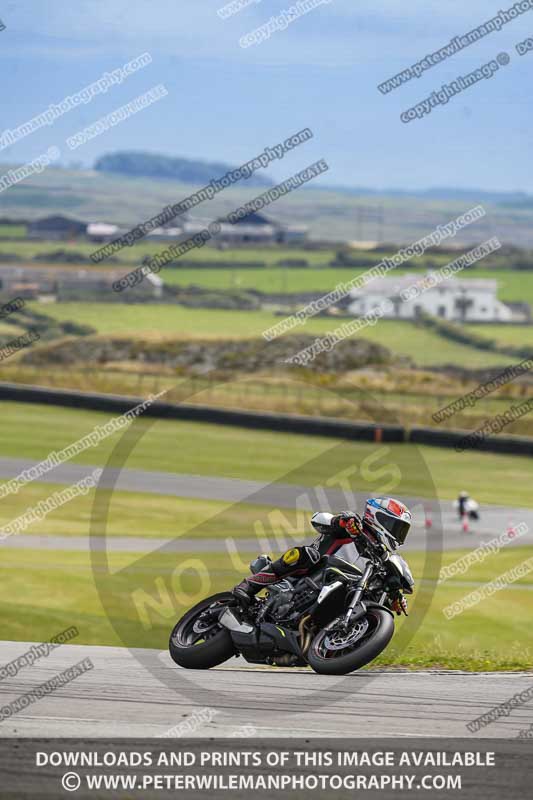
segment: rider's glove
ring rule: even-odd
[[[344,528],[349,535],[354,537],[360,535],[362,532],[362,521],[360,516],[354,512],[347,511],[341,513],[337,516],[336,520],[341,528]]]
[[[407,600],[402,596],[395,599],[392,604],[392,608],[396,613],[398,615],[405,614],[407,617]]]

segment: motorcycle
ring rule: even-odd
[[[324,555],[308,575],[298,578],[284,578],[268,586],[265,596],[256,596],[248,608],[242,608],[232,592],[222,592],[205,599],[193,607],[177,622],[170,635],[169,652],[175,663],[188,669],[210,669],[239,654],[249,663],[289,667],[311,666],[316,673],[334,675],[346,674],[361,668],[377,657],[389,644],[395,629],[393,603],[406,613],[403,594],[413,594],[414,580],[407,563],[396,551],[397,543],[393,538],[379,533],[365,533],[358,541],[358,552],[368,561],[360,567],[334,555]],[[261,555],[249,565],[253,574],[271,563],[270,556]]]
[[[465,514],[470,520],[474,520],[476,521],[480,519],[479,508],[478,502],[472,498],[467,497],[463,499],[462,503],[458,500],[454,501],[453,505],[458,514],[459,519],[462,519]]]

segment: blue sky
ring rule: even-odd
[[[391,93],[382,96],[376,85],[513,4],[508,0],[408,0],[334,0],[319,6],[258,45],[242,49],[238,39],[290,6],[290,0],[260,0],[225,21],[216,14],[223,0],[27,0],[2,3],[0,17],[7,28],[0,32],[0,61],[3,75],[0,131],[16,126],[141,53],[151,52],[153,63],[124,82],[0,153],[1,161],[25,162],[55,144],[63,148],[65,162],[80,161],[90,166],[99,155],[119,149],[137,149],[239,164],[305,126],[314,130],[314,139],[268,170],[272,179],[281,179],[319,158],[327,159],[331,172],[320,181],[335,185],[412,189],[442,186],[533,192],[533,176],[529,167],[531,147],[533,52],[519,57],[514,45],[533,34],[533,10]],[[400,114],[448,82],[481,66],[504,51],[511,56],[510,64],[422,119],[403,125]],[[64,144],[65,138],[161,82],[170,95],[70,154]]]

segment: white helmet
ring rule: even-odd
[[[363,529],[384,536],[389,541],[391,536],[396,544],[403,545],[411,526],[411,511],[400,501],[386,497],[368,499],[365,508],[365,513],[363,519]]]

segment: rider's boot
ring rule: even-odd
[[[277,582],[280,578],[272,570],[270,566],[268,570],[262,571],[250,576],[233,588],[232,593],[247,606],[249,606],[256,594],[264,587]]]

